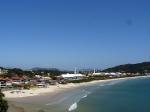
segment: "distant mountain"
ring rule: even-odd
[[[103,70],[105,72],[129,72],[133,73],[140,72],[141,73],[146,72],[150,72],[150,62],[142,62],[144,63],[130,64],[121,65],[114,67]]]
[[[30,69],[36,73],[36,74],[43,75],[43,72],[45,74],[50,73],[52,77],[53,76],[57,76],[60,75],[64,73],[67,73],[69,71],[62,71],[56,68],[43,68],[38,67]]]
[[[55,68],[44,68],[37,67],[30,69],[33,71],[59,71],[59,69]]]

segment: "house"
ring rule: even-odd
[[[0,78],[0,88],[7,88],[5,87],[10,88],[12,87],[12,80],[9,78]]]
[[[38,75],[35,75],[35,76],[34,80],[31,80],[31,83],[40,88],[47,87],[49,86],[47,85],[49,85],[51,80],[53,80],[49,77],[46,77]]]
[[[48,85],[42,82],[38,83],[35,85],[40,88],[48,87],[46,86]]]
[[[48,87],[48,83],[47,83],[43,80],[36,80],[36,86],[40,88]]]
[[[5,88],[6,86],[6,80],[2,79],[0,79],[0,88]]]
[[[12,88],[12,81],[9,80],[9,82],[7,79],[6,83],[6,87],[11,88]]]
[[[12,84],[20,85],[24,83],[24,79],[20,77],[16,76],[15,76],[11,78],[12,80]]]

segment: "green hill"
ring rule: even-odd
[[[144,63],[130,64],[120,65],[115,67],[109,68],[104,70],[104,72],[128,72],[133,73],[140,72],[138,73],[150,72],[150,62],[142,62]]]

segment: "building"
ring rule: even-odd
[[[85,78],[85,75],[81,74],[72,74],[68,73],[66,74],[62,74],[61,77],[62,78],[66,80],[81,80]]]
[[[118,73],[112,73],[114,72],[110,73],[105,73],[105,76],[114,77],[121,77],[122,73],[116,72]]]
[[[102,76],[106,75],[102,72],[97,72],[99,73],[93,73],[92,76]]]
[[[5,74],[9,71],[8,70],[1,68],[0,69],[0,75]]]
[[[15,76],[11,78],[12,82],[12,84],[14,84],[19,85],[24,84],[24,78],[17,76]]]
[[[45,84],[44,82],[40,82],[35,85],[39,88],[43,88],[48,87],[48,84]]]
[[[85,78],[86,76],[82,74],[76,72],[76,67],[75,70],[73,74],[68,73],[66,74],[62,74],[60,77],[66,80],[81,80]]]
[[[0,88],[5,88],[6,86],[6,80],[0,79]]]

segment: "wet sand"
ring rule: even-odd
[[[68,111],[66,110],[69,108],[70,104],[74,102],[74,98],[74,97],[79,95],[79,97],[82,90],[85,87],[83,86],[81,87],[65,89],[63,91],[63,89],[58,91],[54,93],[50,93],[42,94],[39,96],[34,96],[22,98],[10,98],[8,99],[10,103],[11,104],[8,112],[42,112],[42,111],[45,112],[63,112],[62,110]],[[13,111],[12,110],[12,108],[14,108]],[[72,97],[73,99],[71,99]]]
[[[20,107],[15,104],[14,103],[14,102],[9,101],[9,108],[8,112],[25,112],[23,107]]]

